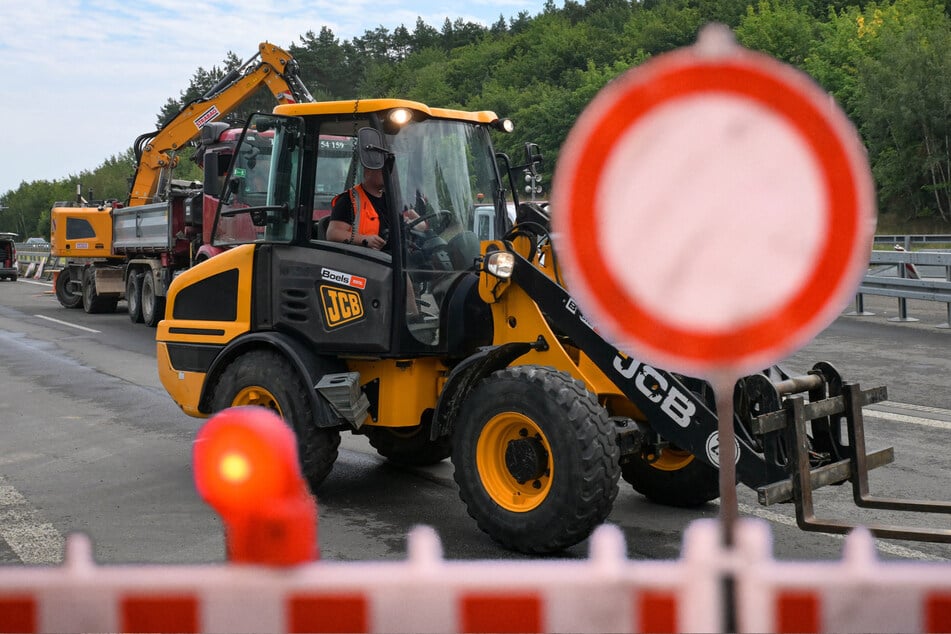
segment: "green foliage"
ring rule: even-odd
[[[536,142],[545,154],[544,176],[549,187],[560,147],[581,111],[606,83],[650,57],[694,42],[701,26],[714,20],[732,27],[740,45],[769,54],[808,73],[841,104],[864,138],[879,192],[880,213],[907,218],[923,218],[946,224],[951,222],[951,9],[935,0],[564,0],[561,8],[549,0],[539,16],[523,11],[507,18],[502,15],[489,28],[457,18],[433,27],[418,17],[412,29],[402,25],[392,30],[380,26],[343,42],[327,27],[305,33],[288,48],[299,64],[303,81],[318,100],[400,96],[435,106],[495,111],[516,121],[516,133],[495,138],[497,148],[520,163],[525,142]],[[99,198],[125,198],[133,161],[131,152],[108,160],[94,170],[58,181],[26,183],[0,197],[8,209],[0,212],[0,230],[49,235],[43,219],[53,201],[74,198],[77,181]],[[160,107],[156,122],[163,122],[242,63],[230,51],[220,66],[196,70],[187,87]],[[252,110],[270,110],[274,100],[265,90],[233,117],[240,121]],[[181,166],[191,165],[183,156]]]
[[[738,42],[748,48],[766,53],[797,67],[802,68],[806,59],[815,46],[819,35],[819,24],[800,3],[789,0],[761,0],[755,8],[751,5],[735,30]]]
[[[888,6],[869,5],[860,26],[860,35],[868,40],[867,55],[858,59],[856,66],[857,83],[855,114],[871,154],[876,157],[873,170],[883,203],[890,209],[907,217],[935,216],[945,223],[951,221],[951,86],[951,21],[942,6],[925,0],[899,0]]]

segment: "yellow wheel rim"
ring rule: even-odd
[[[549,442],[538,426],[530,419],[518,413],[505,412],[495,416],[488,421],[481,432],[476,449],[476,459],[478,472],[483,485],[491,498],[504,509],[514,512],[528,512],[539,506],[548,496],[551,486],[553,471]],[[506,462],[506,453],[512,441],[533,441],[533,445],[544,449],[545,466],[537,474],[520,483],[509,469]]]
[[[694,460],[694,456],[688,452],[678,449],[667,448],[663,449],[659,458],[655,461],[647,463],[652,467],[664,471],[677,471],[684,468]]]
[[[234,397],[231,404],[233,406],[258,406],[267,408],[275,412],[283,418],[283,414],[276,398],[271,392],[258,386],[250,386],[244,388],[237,393]]]

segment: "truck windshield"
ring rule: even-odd
[[[298,204],[298,188],[301,156],[301,137],[302,125],[299,119],[254,114],[243,135],[229,173],[226,193],[216,220],[213,241],[214,246],[230,246],[255,242],[288,242],[293,238],[294,222],[293,214]]]

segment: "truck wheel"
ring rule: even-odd
[[[695,507],[706,503],[719,497],[719,472],[686,451],[670,447],[663,450],[658,458],[652,461],[653,456],[636,455],[632,461],[622,465],[622,476],[635,490],[654,502],[668,506],[683,507]]]
[[[70,289],[70,268],[63,268],[57,275],[55,283],[55,294],[60,304],[64,307],[70,309],[80,308],[83,304],[83,294],[77,293]]]
[[[150,272],[146,272],[142,277],[141,292],[141,303],[142,319],[145,324],[150,327],[155,327],[164,318],[165,306],[165,297],[160,297],[156,295],[155,288],[154,274]]]
[[[454,426],[452,438],[452,460],[460,496],[481,529],[504,547],[527,553],[548,553],[562,550],[584,540],[608,515],[618,491],[619,455],[614,428],[605,411],[579,381],[552,368],[521,366],[499,370],[479,383],[470,393]]]
[[[270,350],[255,350],[239,356],[225,368],[214,388],[212,406],[215,412],[234,406],[256,405],[273,410],[291,426],[297,439],[299,461],[302,473],[313,493],[328,474],[337,456],[340,439],[339,431],[316,427],[314,423],[315,416],[308,393],[310,387],[283,356]],[[328,418],[334,416],[331,412],[321,412]]]
[[[107,297],[101,296],[96,292],[95,277],[94,271],[91,268],[86,270],[83,279],[83,284],[82,305],[86,313],[93,314],[99,313],[114,312],[118,299],[114,297]]]
[[[140,273],[130,272],[127,278],[126,285],[126,298],[128,306],[128,312],[130,320],[134,323],[140,323],[143,321],[142,308],[142,300],[141,293],[143,274]]]
[[[430,439],[431,423],[426,423],[412,427],[391,428],[364,426],[363,431],[370,443],[380,455],[396,463],[409,466],[426,466],[438,463],[451,455],[451,440],[449,436],[443,436],[434,441]]]

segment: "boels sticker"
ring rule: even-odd
[[[325,322],[328,328],[335,328],[362,319],[365,313],[363,307],[361,295],[358,291],[342,288],[338,284],[361,290],[366,288],[366,278],[351,275],[328,269],[321,269],[321,279],[336,283],[335,285],[321,284],[319,289],[324,315]]]

